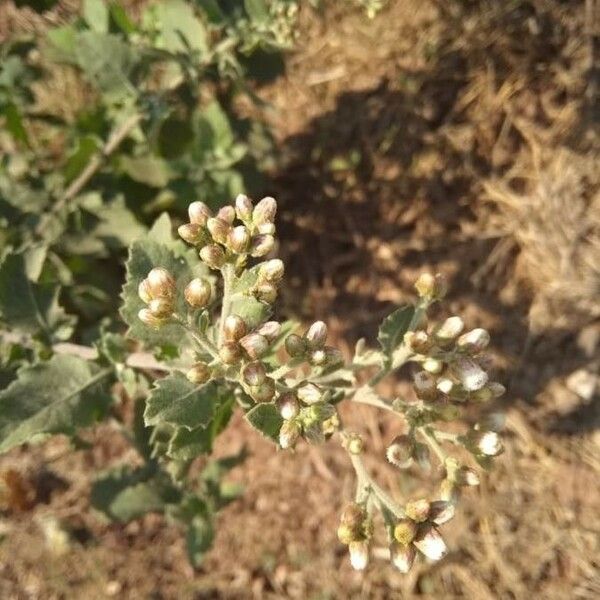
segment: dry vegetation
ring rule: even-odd
[[[0,591],[3,598],[349,598],[590,599],[600,597],[600,496],[600,417],[598,380],[600,337],[600,187],[593,35],[592,2],[585,3],[542,0],[503,2],[391,0],[382,14],[373,21],[338,5],[321,17],[304,10],[299,46],[290,59],[286,77],[259,93],[273,104],[272,118],[284,155],[269,188],[282,201],[281,228],[291,287],[283,303],[286,314],[324,318],[349,346],[361,335],[371,337],[380,317],[411,294],[411,281],[424,267],[444,271],[452,278],[451,309],[493,332],[498,361],[510,386],[503,408],[508,412],[507,451],[479,491],[468,494],[458,518],[445,528],[452,553],[437,566],[423,564],[407,577],[393,571],[384,560],[375,563],[366,576],[352,572],[334,534],[338,509],[352,491],[351,473],[343,451],[331,444],[321,451],[303,445],[295,454],[276,453],[237,420],[217,449],[224,454],[247,443],[251,457],[234,474],[246,487],[246,495],[223,512],[215,548],[197,574],[187,566],[180,537],[157,516],[124,527],[102,524],[86,507],[90,473],[132,458],[108,425],[92,437],[94,448],[65,456],[60,443],[10,454],[2,465],[24,474],[21,509],[5,513],[1,524],[7,535],[0,548]],[[369,436],[372,455],[380,455],[399,425],[360,406],[344,417]],[[375,460],[369,466],[401,496],[415,495],[426,482],[417,474],[408,482]],[[61,519],[72,533],[68,544],[52,526],[51,518]]]

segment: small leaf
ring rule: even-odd
[[[206,553],[212,545],[214,538],[214,528],[210,517],[197,516],[189,523],[186,538],[186,545],[189,561],[195,568],[200,566]]]
[[[402,343],[404,335],[407,332],[413,318],[415,310],[413,306],[406,306],[398,309],[386,317],[379,327],[378,340],[382,348],[384,355],[384,360],[387,365],[391,364],[392,356],[395,349]]]
[[[129,18],[124,8],[120,5],[118,1],[114,1],[110,3],[109,11],[110,9],[110,18],[119,29],[124,33],[128,35],[136,30],[136,26]]]
[[[208,50],[206,29],[203,24],[196,16],[191,6],[182,0],[164,0],[152,7],[155,23],[160,32],[157,42],[157,47],[166,49],[172,52],[183,52],[187,53],[190,48],[205,54]]]
[[[175,372],[158,380],[148,399],[144,417],[147,426],[165,423],[177,427],[183,427],[189,430],[199,427],[207,427],[212,419],[216,408],[220,401],[219,393],[217,384],[212,381],[199,387],[191,382],[180,372]]]
[[[148,156],[134,157],[122,156],[120,163],[121,169],[133,180],[146,185],[159,188],[165,187],[171,178],[171,172],[166,162],[160,158],[149,155]]]
[[[258,278],[259,266],[256,266],[243,272],[240,278],[236,277],[232,287],[231,306],[231,313],[240,316],[246,323],[250,329],[254,328],[264,321],[271,314],[272,310],[271,305],[258,301],[251,293],[251,289],[256,285]]]
[[[260,403],[247,412],[245,417],[248,422],[264,436],[278,443],[278,438],[283,420],[274,404]]]
[[[0,392],[0,453],[23,443],[36,441],[39,436],[46,434],[58,434],[75,435],[80,428],[90,425],[106,413],[111,399],[105,387],[111,370],[100,370],[95,364],[73,356],[56,355],[49,361],[22,368],[18,373],[18,377],[4,391]]]
[[[64,168],[64,174],[66,182],[70,182],[80,174],[87,165],[93,155],[98,151],[100,146],[97,137],[93,135],[87,135],[78,138],[77,146],[74,152],[70,155]]]
[[[108,8],[104,0],[83,0],[83,17],[89,27],[94,30],[101,33],[108,33],[109,17]]]
[[[18,108],[14,103],[9,103],[3,106],[0,106],[0,113],[5,117],[5,126],[7,130],[13,137],[17,141],[22,143],[27,146],[29,145],[28,135],[24,125],[22,117]]]

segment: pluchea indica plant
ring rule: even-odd
[[[463,488],[479,484],[477,470],[463,462],[461,448],[484,468],[503,450],[498,433],[503,421],[497,413],[485,414],[476,425],[459,433],[445,426],[460,421],[463,410],[472,405],[482,406],[504,393],[504,387],[488,377],[489,359],[484,353],[491,338],[482,328],[466,331],[461,317],[453,316],[440,323],[429,323],[426,310],[444,297],[447,288],[441,276],[422,275],[415,284],[419,299],[416,305],[399,308],[383,321],[378,334],[380,349],[368,349],[361,339],[349,363],[338,349],[327,344],[327,324],[318,320],[300,335],[289,322],[281,323],[272,318],[273,306],[284,277],[284,263],[271,256],[276,245],[275,230],[276,200],[267,196],[255,205],[244,195],[239,195],[232,206],[224,206],[214,214],[202,201],[189,205],[189,222],[178,227],[179,236],[193,248],[190,254],[179,252],[180,259],[146,240],[138,243],[146,249],[144,270],[136,246],[132,249],[123,313],[133,333],[146,343],[163,344],[169,340],[176,342],[180,362],[167,377],[157,380],[148,398],[144,414],[145,425],[152,427],[152,454],[177,478],[183,478],[191,460],[207,442],[207,430],[224,427],[234,403],[243,410],[249,423],[287,452],[302,443],[320,444],[331,438],[343,446],[356,473],[356,495],[342,511],[338,532],[339,541],[348,546],[351,564],[356,570],[367,567],[376,513],[381,515],[389,540],[391,561],[401,572],[408,572],[418,554],[438,561],[447,551],[438,527],[452,518]],[[399,503],[371,477],[362,461],[365,442],[359,434],[343,428],[338,409],[340,402],[355,401],[394,413],[406,423],[406,432],[391,441],[385,458],[400,470],[415,463],[429,469],[431,453],[446,475],[433,497]],[[378,382],[408,362],[415,365],[412,397],[383,399],[376,390]],[[201,264],[191,260],[199,256]]]

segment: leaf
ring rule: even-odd
[[[251,294],[251,290],[257,282],[258,278],[259,267],[258,265],[243,272],[240,278],[236,277],[232,286],[231,307],[230,313],[240,316],[246,323],[249,329],[253,329],[261,323],[270,315],[272,310],[270,305],[259,301]]]
[[[228,117],[218,102],[215,100],[210,103],[200,112],[196,113],[194,117],[197,157],[204,162],[213,158],[214,153],[218,148],[222,152],[228,149],[233,143],[235,138]]]
[[[23,254],[8,254],[0,265],[0,316],[12,328],[31,334],[42,334],[47,341],[54,339],[68,339],[72,331],[74,319],[65,313],[58,303],[59,287],[51,284],[40,284],[32,282],[27,276],[28,262]]]
[[[407,332],[413,318],[415,310],[413,306],[404,306],[393,312],[384,319],[379,328],[378,336],[378,340],[382,348],[386,365],[391,365],[393,351],[402,343],[404,335]]]
[[[252,21],[258,24],[263,24],[269,21],[269,14],[268,7],[264,1],[265,0],[244,0],[244,7],[246,12]]]
[[[90,500],[93,506],[114,521],[127,522],[150,512],[162,512],[170,504],[177,502],[180,498],[178,491],[169,483],[164,475],[146,467],[135,469],[125,466],[111,470],[100,477],[93,483]]]
[[[17,141],[22,143],[27,146],[30,144],[20,111],[14,103],[8,103],[5,105],[0,107],[0,114],[4,115],[6,129],[13,137]]]
[[[105,0],[83,0],[83,17],[89,27],[94,30],[101,33],[107,33],[109,24],[109,10],[106,4]]]
[[[64,168],[64,174],[66,182],[70,182],[78,176],[87,165],[91,158],[99,150],[100,146],[97,136],[92,135],[85,135],[77,139],[77,146],[74,152],[70,155]]]
[[[130,20],[124,8],[120,5],[118,1],[114,1],[110,3],[109,11],[110,9],[110,17],[116,26],[121,29],[122,32],[128,35],[136,30],[135,24]]]
[[[204,25],[196,16],[191,6],[182,0],[164,0],[152,8],[156,24],[160,32],[157,42],[157,46],[173,52],[188,52],[188,49],[194,49],[204,54],[208,51],[207,34]]]
[[[157,381],[148,399],[144,416],[146,426],[157,425],[165,423],[177,427],[183,427],[189,430],[199,427],[207,427],[212,419],[216,408],[220,401],[218,386],[214,381],[198,386],[192,383],[180,372],[173,373]]]
[[[144,184],[153,187],[161,188],[166,186],[172,175],[168,165],[165,161],[158,157],[149,156],[133,157],[123,156],[120,161],[120,167],[133,180]]]
[[[274,404],[261,403],[252,408],[246,413],[245,417],[248,422],[264,436],[269,438],[277,443],[280,429],[283,422],[282,418]]]
[[[189,523],[186,538],[186,545],[188,557],[191,563],[195,567],[199,567],[203,560],[205,553],[211,548],[214,538],[214,529],[212,521],[209,517],[197,516]]]
[[[79,429],[90,425],[105,415],[110,403],[110,396],[107,392],[105,385],[112,370],[100,370],[95,364],[73,356],[63,355],[56,355],[48,361],[19,369],[18,378],[0,393],[0,453],[23,443],[37,441],[38,436],[49,434],[65,434],[71,436],[75,435]]]

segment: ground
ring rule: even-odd
[[[301,445],[295,453],[277,452],[237,418],[218,445],[218,455],[247,446],[250,455],[231,475],[245,486],[245,494],[221,513],[214,548],[196,573],[187,564],[181,535],[161,518],[153,515],[126,526],[102,523],[90,510],[86,496],[95,470],[128,461],[132,455],[109,424],[92,433],[93,449],[71,454],[61,441],[11,453],[1,464],[30,474],[39,500],[32,509],[5,514],[1,522],[6,537],[0,547],[0,589],[3,598],[332,598],[592,599],[600,596],[600,496],[600,445],[597,372],[600,331],[592,318],[549,322],[530,312],[536,297],[536,280],[526,269],[527,249],[490,191],[506,181],[525,194],[545,153],[569,152],[574,160],[599,162],[593,135],[598,109],[590,100],[591,53],[584,31],[584,2],[449,2],[394,0],[372,21],[344,6],[332,6],[322,15],[303,9],[297,49],[289,56],[286,77],[258,91],[272,105],[269,113],[283,156],[269,183],[269,192],[280,200],[279,230],[289,271],[280,314],[328,321],[335,340],[347,353],[361,336],[373,342],[376,325],[394,306],[413,297],[412,282],[421,270],[443,271],[452,285],[443,314],[461,314],[468,324],[490,329],[500,378],[509,388],[501,407],[507,412],[506,451],[479,489],[466,493],[457,517],[443,529],[451,552],[440,564],[420,564],[406,577],[376,557],[366,574],[353,572],[335,533],[340,508],[353,492],[353,475],[344,451],[333,443],[320,448]],[[402,428],[400,423],[367,407],[345,407],[344,420],[368,438],[368,467],[401,498],[426,490],[430,479],[415,471],[404,477],[381,463],[385,445]],[[63,552],[53,519],[67,523],[74,539]]]

